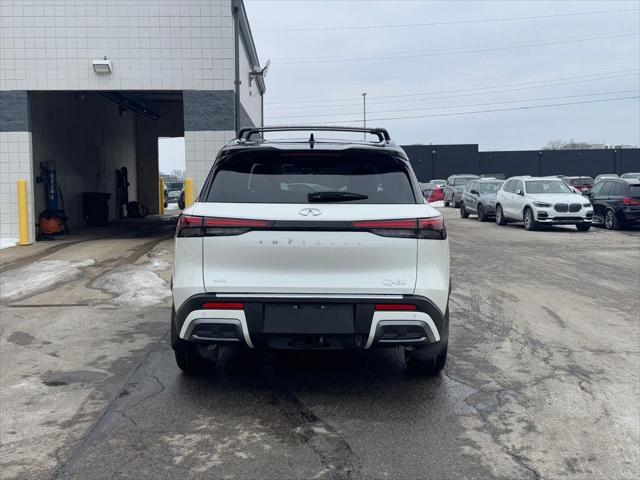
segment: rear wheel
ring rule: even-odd
[[[609,230],[616,230],[620,229],[621,225],[615,213],[612,209],[608,209],[605,211],[604,222],[605,228]]]
[[[430,376],[435,375],[443,369],[446,363],[447,355],[447,342],[443,346],[442,341],[435,344],[428,345],[418,348],[410,349],[405,349],[405,359],[408,371]]]
[[[201,375],[213,373],[216,364],[219,351],[219,347],[215,345],[208,347],[197,344],[193,344],[182,341],[176,345],[174,350],[176,362],[179,368],[187,375]]]
[[[507,222],[504,216],[503,210],[501,206],[502,205],[497,205],[496,208],[496,224],[502,226],[506,225],[508,223]]]
[[[591,224],[586,224],[586,223],[584,224],[576,224],[576,226],[577,230],[582,232],[587,231],[591,228]]]
[[[460,217],[463,218],[467,218],[469,217],[469,213],[466,210],[464,203],[461,203],[460,208]]]
[[[523,220],[524,222],[524,226],[526,230],[531,231],[536,229],[537,225],[536,221],[535,221],[533,212],[530,208],[526,208],[524,212],[524,216]]]
[[[212,373],[216,364],[219,351],[219,347],[216,345],[208,347],[205,345],[201,345],[188,342],[179,338],[175,320],[175,310],[172,306],[171,331],[171,343],[174,350],[175,359],[178,366],[186,375],[197,375],[201,374]]]
[[[486,214],[484,210],[484,208],[480,203],[477,208],[477,216],[479,221],[482,222],[486,221]]]

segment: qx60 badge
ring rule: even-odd
[[[298,211],[298,213],[303,216],[318,216],[322,214],[322,210],[315,208],[304,208]]]

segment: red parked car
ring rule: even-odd
[[[588,176],[563,176],[562,179],[567,185],[576,189],[581,193],[590,190],[594,183],[593,178]]]
[[[444,191],[442,187],[434,183],[428,182],[426,183],[422,183],[420,184],[423,195],[427,202],[431,202],[442,201],[444,198]]]

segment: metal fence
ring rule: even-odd
[[[544,176],[549,175],[584,175],[595,176],[602,173],[611,173],[640,172],[640,148],[622,149],[562,150],[494,151],[479,152],[477,144],[461,144],[459,145],[412,145],[402,146],[409,158],[418,178],[422,182],[438,178],[446,179],[449,175],[466,173],[481,174],[501,173],[508,177],[518,175]]]

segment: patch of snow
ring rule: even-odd
[[[18,239],[12,238],[0,238],[0,249],[2,249],[12,247],[17,245],[18,241]]]
[[[319,426],[313,426],[310,428],[314,431],[313,432],[317,434],[330,435],[330,433],[325,427]]]
[[[140,265],[127,265],[117,268],[100,276],[93,281],[91,287],[103,290],[116,295],[114,302],[120,305],[125,305],[137,307],[149,306],[163,303],[171,294],[166,282],[154,272]]]
[[[80,268],[94,265],[96,260],[90,259],[80,261],[46,260],[39,261],[20,268],[13,269],[3,273],[0,279],[0,300],[8,300],[12,301],[38,292],[46,290],[58,283],[66,282],[71,280],[78,276],[81,272]]]
[[[159,259],[155,259],[155,258],[151,260],[151,269],[154,270],[164,270],[168,268],[171,264],[169,262]]]
[[[436,208],[444,208],[444,201],[438,201],[434,202],[430,202],[429,205]]]

